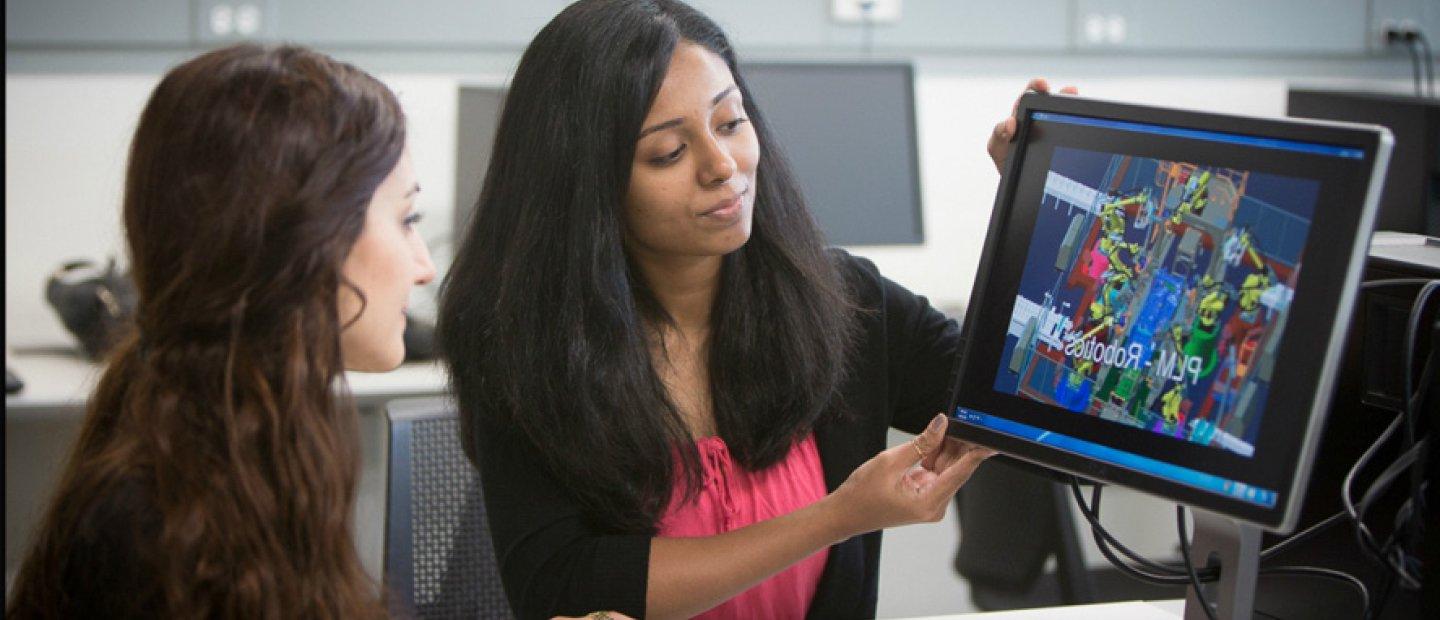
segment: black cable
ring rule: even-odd
[[[1356,507],[1357,537],[1363,527],[1364,536],[1369,537],[1374,545],[1373,536],[1362,523],[1369,508],[1398,476],[1407,469],[1412,467],[1420,455],[1428,448],[1429,440],[1428,436],[1396,459],[1372,484]],[[1417,591],[1422,585],[1419,579],[1411,574],[1411,568],[1408,555],[1398,537],[1405,524],[1397,524],[1395,530],[1385,543],[1376,547],[1376,558],[1381,564],[1389,567],[1399,578],[1403,587]]]
[[[1161,573],[1160,575],[1126,571],[1131,576],[1141,580],[1170,585],[1183,585],[1188,582],[1183,567],[1165,565],[1145,558],[1122,544],[1101,525],[1098,518],[1098,501],[1102,485],[1096,484],[1092,495],[1091,506],[1085,503],[1077,480],[1072,477],[1071,484],[1072,493],[1082,513],[1090,524],[1095,543],[1105,557],[1123,571],[1131,567],[1118,559],[1109,548],[1111,544],[1132,560],[1149,570]],[[1219,573],[1213,569],[1208,569],[1200,573],[1209,580]]]
[[[1384,610],[1389,600],[1391,592],[1397,579],[1393,573],[1387,572],[1383,576],[1377,599],[1375,601],[1376,608],[1373,613],[1369,613],[1369,617],[1376,618],[1380,617]]]
[[[1335,570],[1317,567],[1305,566],[1282,566],[1259,570],[1260,575],[1282,575],[1319,577],[1344,582],[1354,587],[1360,595],[1366,619],[1370,617],[1370,598],[1368,590],[1362,581],[1353,575]]]
[[[1077,480],[1072,477],[1071,486],[1073,495],[1079,508],[1091,525],[1092,532],[1101,537],[1096,540],[1097,547],[1101,547],[1102,540],[1119,549],[1127,556],[1150,569],[1169,574],[1182,575],[1186,572],[1183,567],[1169,565],[1149,560],[1131,550],[1121,543],[1098,522],[1098,512],[1086,504]],[[1261,551],[1260,558],[1262,562],[1268,560],[1313,537],[1343,520],[1348,514],[1342,510],[1311,526],[1284,539]],[[1211,576],[1212,570],[1200,573],[1208,580]]]
[[[1422,48],[1425,70],[1427,94],[1432,97],[1436,97],[1434,82],[1433,54],[1426,36],[1422,31],[1417,28],[1412,33],[1412,42]]]
[[[1340,494],[1343,507],[1355,524],[1357,541],[1362,551],[1368,550],[1374,555],[1378,556],[1382,555],[1381,550],[1377,547],[1364,524],[1358,517],[1351,494],[1351,489],[1358,474],[1379,449],[1399,427],[1403,419],[1403,415],[1397,415],[1381,434],[1363,454],[1359,457],[1343,479]]]
[[[1429,376],[1434,369],[1429,360],[1437,356],[1434,349],[1421,370],[1421,388],[1417,390],[1414,385],[1415,359],[1420,321],[1430,297],[1440,286],[1440,278],[1426,283],[1417,294],[1412,304],[1407,323],[1404,362],[1405,409],[1407,421],[1407,447],[1416,445],[1419,423],[1419,404],[1426,396],[1430,387]],[[1420,510],[1424,501],[1420,490],[1426,474],[1421,467],[1411,468],[1409,496],[1412,510]],[[1411,518],[1403,528],[1410,542],[1415,542],[1420,519],[1412,511]],[[1403,559],[1405,552],[1402,544],[1399,550]],[[1418,40],[1424,40],[1423,34],[1418,34]],[[1430,45],[1424,43],[1428,55]],[[1400,531],[1403,526],[1397,524],[1396,530]],[[1409,580],[1408,576],[1401,579]]]
[[[1282,553],[1289,548],[1309,539],[1339,522],[1347,516],[1346,512],[1342,510],[1300,532],[1290,536],[1262,551],[1260,557],[1262,562]]]
[[[1179,516],[1179,528],[1181,532],[1181,553],[1185,558],[1185,575],[1147,573],[1117,558],[1106,542],[1114,540],[1099,522],[1100,489],[1103,485],[1095,485],[1089,506],[1081,495],[1079,478],[1070,477],[1070,491],[1080,506],[1080,511],[1090,523],[1090,530],[1094,536],[1094,542],[1106,559],[1123,573],[1137,580],[1160,585],[1185,585],[1196,588],[1197,600],[1202,601],[1209,617],[1212,610],[1197,584],[1220,580],[1220,568],[1208,567],[1197,570],[1189,557],[1189,543],[1184,534],[1184,516]],[[1365,619],[1371,619],[1371,598],[1364,582],[1350,574],[1318,567],[1274,567],[1259,569],[1258,575],[1294,575],[1298,577],[1323,577],[1353,585],[1361,598],[1361,605],[1365,612]],[[1302,539],[1309,538],[1339,521],[1343,513],[1331,516],[1260,553],[1262,558],[1278,554]],[[1173,569],[1142,558],[1143,562],[1167,571]],[[1274,615],[1255,609],[1254,613],[1269,617]]]
[[[1421,60],[1415,46],[1410,44],[1406,44],[1405,49],[1410,54],[1412,61],[1412,69],[1415,92],[1416,96],[1423,96],[1421,78]]]
[[[1371,485],[1357,506],[1352,496],[1352,489],[1355,478],[1374,454],[1396,431],[1403,417],[1397,416],[1374,443],[1361,456],[1347,474],[1341,486],[1341,500],[1347,515],[1354,521],[1357,542],[1360,548],[1378,562],[1396,572],[1404,586],[1418,588],[1420,584],[1409,572],[1403,562],[1398,565],[1389,559],[1387,549],[1377,542],[1364,521],[1364,514],[1368,508],[1405,468],[1410,466],[1418,456],[1428,445],[1428,438],[1405,452],[1380,474]]]
[[[1142,563],[1153,569],[1162,571],[1167,574],[1153,574],[1137,568],[1119,559],[1105,542],[1108,538],[1113,540],[1099,523],[1098,512],[1092,512],[1085,504],[1077,483],[1072,479],[1072,491],[1084,514],[1091,524],[1092,535],[1097,546],[1101,552],[1115,567],[1131,577],[1141,581],[1162,585],[1188,585],[1189,578],[1179,573],[1178,568],[1165,567],[1142,558]],[[1201,573],[1204,580],[1213,580],[1218,577],[1218,570],[1206,570]],[[1092,494],[1092,504],[1098,500],[1101,485],[1097,484]],[[1117,543],[1117,547],[1124,549],[1129,556],[1132,552]]]
[[[1196,599],[1210,620],[1217,620],[1215,613],[1205,595],[1190,552],[1189,536],[1187,532],[1185,518],[1185,509],[1183,505],[1176,505],[1177,517],[1177,527],[1182,556],[1186,565],[1187,575],[1194,592]]]
[[[1404,403],[1406,414],[1406,446],[1415,445],[1417,421],[1413,399],[1415,392],[1413,381],[1414,369],[1414,358],[1420,318],[1431,294],[1440,286],[1440,280],[1431,280],[1425,284],[1417,294],[1412,304],[1406,327],[1405,348],[1403,356],[1404,388]]]
[[[1392,279],[1387,279],[1366,281],[1361,284],[1361,289],[1367,289],[1393,286],[1414,285],[1424,285],[1434,280],[1427,278],[1394,278]]]

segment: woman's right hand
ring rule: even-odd
[[[885,450],[857,468],[831,496],[849,537],[885,528],[922,522],[935,522],[942,519],[955,494],[985,459],[994,454],[993,450],[946,438],[947,420],[943,414],[937,414],[923,433],[908,442]],[[942,448],[951,449],[957,444],[965,446],[957,458],[925,459]]]

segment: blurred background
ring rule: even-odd
[[[1343,89],[1415,95],[1421,66],[1434,61],[1434,53],[1385,36],[1396,29],[1440,37],[1440,0],[893,0],[866,4],[855,0],[694,0],[730,34],[743,65],[834,67],[897,66],[904,69],[890,100],[861,86],[841,95],[888,104],[899,129],[882,133],[876,149],[845,147],[851,164],[896,173],[902,184],[894,201],[867,199],[822,216],[833,240],[876,262],[884,273],[958,317],[969,298],[999,177],[983,146],[1030,77],[1046,76],[1054,87],[1074,84],[1085,96],[1249,115],[1284,116],[1291,88]],[[8,358],[75,345],[43,297],[46,278],[67,259],[125,261],[118,212],[128,145],[141,109],[164,70],[202,51],[239,40],[300,42],[372,72],[397,92],[408,114],[410,141],[421,184],[422,229],[443,275],[452,255],[455,227],[474,200],[497,107],[505,84],[528,40],[568,2],[552,0],[6,0],[5,161],[5,334]],[[943,523],[902,529],[886,537],[879,614],[884,617],[953,613],[974,608],[952,563],[958,532],[952,512]],[[7,396],[6,583],[79,418],[72,415],[18,415]],[[1173,522],[1163,518],[1170,506],[1118,488],[1109,502],[1117,531],[1126,531],[1141,552],[1173,553]],[[383,466],[368,465],[362,493],[360,545],[372,570],[379,571],[378,519],[365,508],[384,501]],[[874,211],[906,222],[899,236],[850,236],[856,217]],[[827,150],[826,135],[779,125],[786,151]],[[771,97],[790,114],[836,101],[796,99],[777,90]],[[422,317],[434,317],[435,285],[417,291],[411,306]],[[383,423],[367,423],[367,454],[383,455]],[[842,111],[832,117],[837,133],[872,121],[848,116]],[[824,178],[806,187],[813,196],[826,190]],[[757,102],[768,111],[766,93],[757,87]],[[1086,561],[1104,563],[1092,546]]]

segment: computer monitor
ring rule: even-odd
[[[1047,468],[1130,487],[1197,508],[1197,535],[1216,521],[1235,524],[1240,569],[1221,574],[1253,580],[1260,528],[1283,533],[1294,527],[1322,425],[1368,242],[1392,139],[1385,128],[1314,121],[1247,118],[1114,103],[1073,97],[1030,94],[1020,99],[1018,136],[1005,166],[964,328],[965,340],[952,403],[952,434]]]
[[[913,68],[909,63],[789,63],[753,62],[741,66],[746,83],[775,135],[775,148],[784,153],[800,183],[808,205],[830,244],[850,246],[920,244],[924,239],[920,197]],[[462,237],[481,190],[482,171],[486,171],[507,89],[492,85],[461,85],[458,99],[459,137],[457,141],[455,206],[453,228],[455,239]]]
[[[1299,88],[1291,87],[1287,96],[1287,115],[1297,117],[1379,124],[1391,130],[1395,143],[1378,210],[1375,229],[1424,234],[1440,237],[1440,99],[1398,94]]]
[[[909,63],[742,63],[740,68],[753,97],[773,131],[779,149],[785,154],[798,178],[809,208],[831,244],[848,246],[863,245],[916,244],[924,242],[920,194],[913,69]]]

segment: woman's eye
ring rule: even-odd
[[[658,165],[663,165],[675,162],[685,149],[686,145],[682,144],[682,145],[669,153],[656,158],[652,158],[651,163]]]
[[[405,217],[402,222],[405,227],[414,227],[423,217],[423,213],[415,212]]]
[[[731,121],[725,123],[720,126],[721,132],[728,134],[733,133],[738,130],[738,127],[742,124],[749,121],[748,119],[741,117],[743,118],[737,118]]]

